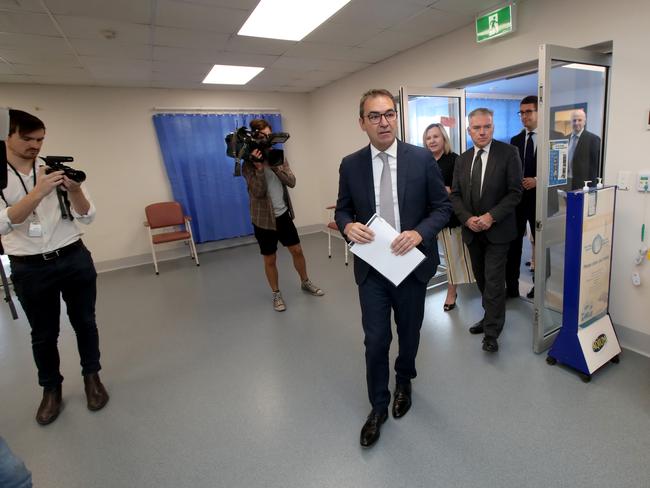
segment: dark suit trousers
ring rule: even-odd
[[[375,270],[371,269],[366,279],[359,287],[359,293],[365,339],[366,375],[369,399],[374,410],[385,411],[390,403],[389,380],[389,350],[392,339],[391,308],[394,312],[399,344],[399,351],[395,363],[396,383],[400,384],[407,383],[416,376],[415,360],[419,344],[420,331],[424,313],[424,302],[426,291],[426,285],[411,274],[397,288]]]
[[[516,208],[517,235],[516,239],[511,242],[508,252],[506,270],[506,285],[508,290],[519,290],[520,265],[522,255],[523,241],[526,231],[526,223],[529,223],[534,235],[535,225],[535,212],[536,208],[535,191],[529,190],[524,190],[521,201]]]
[[[477,283],[482,295],[482,303],[484,310],[483,325],[485,336],[498,337],[502,330],[505,322],[505,277],[506,261],[510,243],[491,243],[483,232],[475,234],[468,246],[472,262],[472,266]]]
[[[44,387],[52,388],[62,383],[63,379],[59,369],[60,361],[58,347],[60,305],[61,297],[65,301],[70,322],[76,334],[83,375],[94,373],[101,370],[98,332],[95,320],[96,282],[96,271],[89,251],[83,245],[70,253],[51,260],[38,263],[12,261],[11,266],[14,289],[31,326],[32,348],[35,361],[38,371],[39,384]]]

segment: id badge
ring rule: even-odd
[[[41,237],[42,235],[42,227],[40,222],[30,222],[29,227],[28,233],[29,237]]]

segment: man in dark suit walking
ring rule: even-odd
[[[440,171],[430,152],[425,149],[396,140],[397,114],[392,94],[386,90],[370,90],[361,97],[359,125],[371,141],[369,145],[343,158],[340,167],[339,189],[335,217],[338,228],[347,239],[361,246],[373,241],[374,233],[365,224],[375,212],[400,232],[391,245],[391,251],[397,255],[404,255],[417,246],[427,258],[397,287],[362,260],[354,257],[355,280],[358,286],[364,334],[368,394],[372,409],[361,431],[360,442],[363,447],[370,447],[379,439],[381,425],[385,422],[390,402],[389,379],[389,350],[392,338],[391,325],[391,307],[394,312],[399,342],[399,353],[395,362],[396,382],[392,412],[395,419],[404,416],[411,406],[411,380],[416,377],[415,361],[424,311],[424,303],[427,283],[434,274],[439,263],[436,235],[447,224],[452,210]]]
[[[522,186],[522,166],[516,147],[494,140],[493,111],[478,107],[470,113],[468,132],[474,144],[473,148],[460,155],[456,162],[452,187],[450,196],[456,215],[463,224],[463,239],[467,243],[477,284],[481,292],[485,317],[470,328],[471,334],[484,334],[483,349],[488,352],[498,352],[498,339],[505,322],[505,273],[507,253],[511,242],[517,235],[515,209],[521,198]]]
[[[537,169],[538,113],[538,96],[532,95],[521,99],[519,114],[525,129],[511,139],[510,143],[517,147],[522,164],[522,183],[523,189],[521,201],[516,208],[517,236],[511,243],[508,254],[506,269],[506,293],[508,297],[519,297],[519,280],[523,241],[526,231],[527,222],[534,237],[535,233],[536,207]],[[560,133],[551,129],[549,140],[566,138]],[[527,298],[534,298],[534,287],[527,294]]]
[[[583,109],[579,109],[572,112],[572,132],[569,136],[568,161],[569,180],[568,185],[571,190],[580,189],[583,187],[585,181],[591,181],[591,186],[595,186],[597,177],[599,176],[601,139],[598,136],[586,130],[586,115]]]

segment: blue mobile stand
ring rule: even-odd
[[[616,186],[600,186],[595,189],[589,187],[567,193],[567,204],[562,326],[546,359],[548,364],[553,365],[558,362],[577,370],[583,382],[589,382],[593,373],[608,362],[618,363],[621,349],[608,312]]]

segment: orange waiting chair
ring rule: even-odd
[[[332,237],[331,232],[333,231],[339,234],[339,230],[334,219],[333,213],[336,207],[334,206],[329,206],[325,208],[329,211],[329,223],[327,224],[328,242],[328,257],[330,258],[332,257],[331,246],[331,241]],[[348,266],[348,246],[346,241],[344,239],[345,259],[345,265]]]
[[[196,265],[199,266],[199,260],[194,241],[190,222],[192,218],[184,215],[181,206],[178,202],[162,202],[148,205],[145,209],[146,218],[147,220],[144,224],[148,229],[155,271],[157,276],[159,273],[154,246],[158,244],[166,243],[183,240],[189,244],[190,252],[190,257],[196,261]],[[152,230],[157,229],[166,228],[182,226],[181,230],[175,230],[157,233],[153,233]]]

